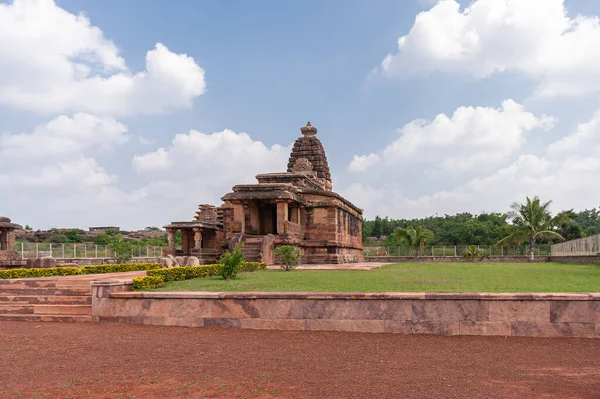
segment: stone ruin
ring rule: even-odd
[[[270,264],[274,262],[273,249],[279,245],[292,245],[301,248],[304,263],[346,263],[362,261],[362,210],[340,195],[332,191],[331,175],[324,149],[316,135],[318,131],[309,121],[301,130],[301,135],[295,142],[289,158],[286,172],[261,174],[256,176],[258,183],[237,185],[228,193],[222,196],[222,206],[201,205],[193,221],[171,223],[165,227],[169,238],[169,257],[162,259],[165,266],[182,265],[190,263],[214,263],[221,254],[232,249],[238,243],[242,243],[246,261],[261,261]],[[179,250],[175,245],[175,234],[178,230],[182,236],[182,246]]]
[[[22,226],[11,222],[11,218],[0,216],[0,262],[7,262],[16,261],[20,258],[18,252],[14,250],[15,234],[15,230],[22,229]]]

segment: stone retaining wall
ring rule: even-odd
[[[462,294],[427,293],[209,293],[187,292],[131,292],[131,283],[93,282],[93,321],[98,322],[122,322],[138,324],[171,325],[194,327],[207,327],[214,326],[234,328],[320,331],[346,331],[384,333],[452,335],[489,335],[543,337],[577,337],[600,338],[600,294],[492,294],[484,293]]]
[[[369,262],[390,263],[418,262],[445,263],[457,263],[468,262],[463,257],[447,256],[422,256],[417,260],[412,256],[365,256],[365,261]],[[529,258],[526,256],[491,256],[483,262],[512,263],[525,263],[529,262]],[[544,263],[549,261],[549,256],[536,256],[534,262]],[[474,263],[478,263],[480,261],[475,259]]]

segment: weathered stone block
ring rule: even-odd
[[[460,331],[459,322],[457,321],[421,321],[417,322],[413,321],[385,321],[385,332],[391,333],[412,334],[422,334],[445,335],[458,335]]]
[[[385,330],[385,320],[322,320],[316,319],[314,320],[309,320],[310,330],[317,331],[341,331],[362,332],[383,333]]]
[[[190,256],[186,261],[186,266],[199,266],[200,264],[200,262],[198,258],[194,256]]]
[[[255,318],[260,317],[260,315],[257,301],[252,299],[225,299],[221,300],[207,300],[211,305],[211,317],[218,318]]]
[[[489,321],[523,321],[541,323],[546,323],[550,322],[550,301],[489,301]]]
[[[488,320],[488,301],[466,300],[423,300],[412,302],[412,321],[444,320],[459,321],[484,321]]]
[[[292,319],[265,319],[249,318],[240,319],[241,324],[241,328],[256,329],[288,330],[309,330],[310,328],[308,320]]]
[[[550,303],[550,322],[581,322],[585,323],[594,322],[600,322],[600,302],[596,301],[554,301]]]
[[[235,328],[241,328],[241,323],[240,319],[230,318],[205,318],[203,321],[203,325],[206,327],[214,327]]]
[[[475,322],[467,321],[463,321],[459,323],[460,329],[460,335],[477,335],[510,336],[512,331],[510,322],[489,322],[483,321]]]
[[[590,338],[595,336],[595,323],[547,323],[525,322],[514,322],[511,324],[512,336],[519,336],[542,337],[579,337]]]
[[[169,316],[180,319],[193,320],[198,320],[199,318],[212,317],[212,304],[210,300],[200,299],[172,299],[164,302],[169,302],[169,306],[167,310]]]

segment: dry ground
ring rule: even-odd
[[[492,337],[456,337],[326,332],[290,332],[104,324],[1,322],[0,327],[0,398],[167,398],[171,397],[216,398],[475,398],[600,398],[600,340],[587,339],[514,338]]]

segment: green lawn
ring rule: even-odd
[[[485,263],[412,263],[388,265],[373,271],[341,271],[299,270],[287,272],[279,270],[266,270],[258,272],[240,274],[237,279],[226,281],[219,277],[202,278],[168,283],[158,291],[215,291],[290,292],[299,291],[322,292],[507,292],[600,292],[600,265],[572,265],[552,263]]]

